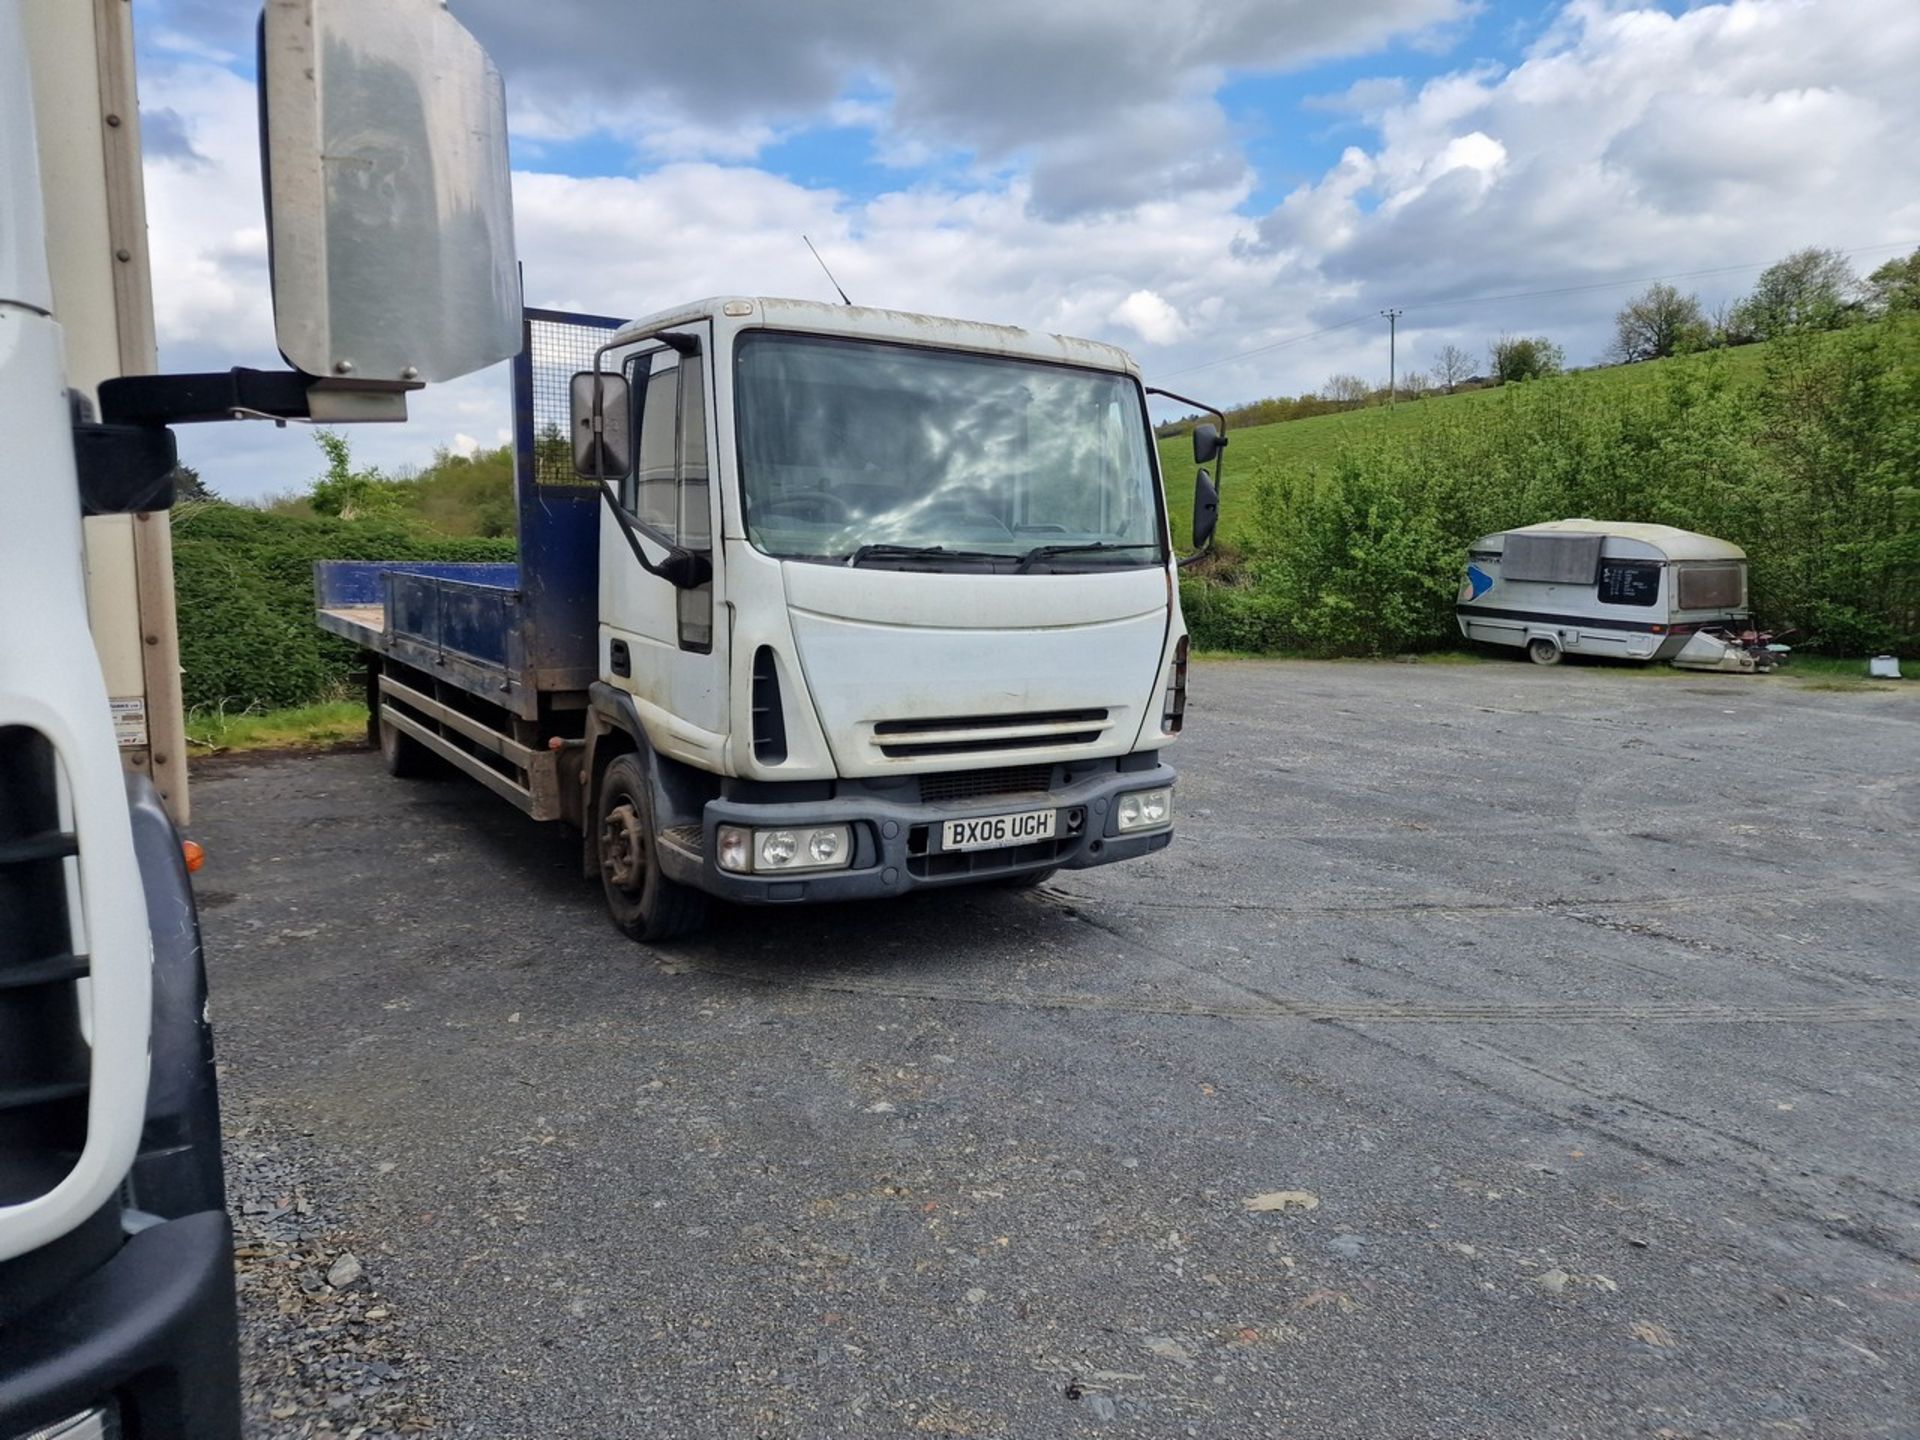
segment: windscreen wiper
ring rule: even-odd
[[[846,558],[845,565],[856,568],[868,559],[885,559],[935,557],[945,559],[1003,561],[1014,558],[1002,553],[949,549],[941,545],[921,546],[887,543],[869,543],[860,546]]]
[[[1159,542],[1145,542],[1117,543],[1101,541],[1073,544],[1057,544],[1040,546],[1029,550],[1021,557],[1015,573],[1024,573],[1036,562],[1058,556],[1083,553],[1110,552],[1149,549],[1159,550]]]

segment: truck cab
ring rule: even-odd
[[[623,325],[547,315],[530,322],[519,395],[521,564],[510,576],[446,566],[323,565],[318,578],[321,623],[368,649],[380,739],[397,769],[431,758],[475,774],[536,816],[578,823],[616,924],[635,938],[664,939],[697,925],[706,897],[770,904],[885,896],[963,883],[1033,884],[1052,872],[1143,856],[1171,842],[1174,773],[1162,757],[1184,720],[1186,645],[1169,527],[1145,392],[1131,357],[1107,344],[883,309],[739,296],[709,299]],[[557,537],[566,505],[591,506],[591,545]],[[1195,453],[1211,459],[1220,441],[1211,427]],[[566,355],[581,366],[558,384]]]

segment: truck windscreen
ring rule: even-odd
[[[1165,564],[1144,408],[1138,386],[1128,375],[904,345],[766,332],[744,335],[736,347],[735,409],[747,534],[757,548],[776,557],[844,563],[883,553],[897,564],[921,550],[925,563],[945,568],[1000,570],[1045,547],[1048,570]]]

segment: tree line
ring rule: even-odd
[[[1625,303],[1614,318],[1614,337],[1603,357],[1604,363],[1623,364],[1769,341],[1789,335],[1830,331],[1896,314],[1920,311],[1920,251],[1884,263],[1862,279],[1841,251],[1811,247],[1794,252],[1763,270],[1751,292],[1708,313],[1698,295],[1658,281]],[[1255,401],[1226,411],[1229,428],[1242,428],[1386,403],[1538,379],[1562,373],[1567,368],[1564,348],[1547,336],[1502,333],[1487,342],[1484,361],[1454,343],[1441,345],[1428,365],[1377,383],[1343,371],[1332,376],[1316,391]],[[1187,433],[1202,416],[1188,416],[1156,427],[1162,437]]]

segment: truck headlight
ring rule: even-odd
[[[1163,828],[1171,823],[1171,786],[1128,793],[1121,796],[1117,802],[1116,818],[1117,830],[1122,833],[1132,833]]]
[[[851,827],[842,825],[750,830],[742,826],[722,825],[716,831],[716,859],[720,869],[734,873],[782,873],[847,868],[852,859]]]

